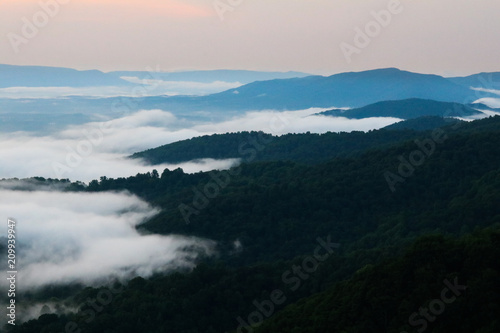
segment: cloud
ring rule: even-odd
[[[145,277],[150,276],[156,272],[162,272],[177,268],[193,266],[193,262],[200,254],[209,255],[214,254],[214,242],[191,237],[151,235],[140,235],[135,227],[159,211],[135,196],[125,193],[72,193],[36,191],[27,192],[0,190],[0,216],[16,218],[16,243],[19,249],[18,256],[19,285],[26,289],[54,284],[62,284],[78,282],[93,284],[105,282],[111,278],[124,279],[139,275]]]
[[[234,82],[216,81],[208,83],[189,81],[167,81],[156,79],[141,79],[137,77],[121,77],[121,79],[137,84],[144,85],[148,91],[148,94],[153,95],[204,95],[216,93],[224,91],[242,86],[242,83],[238,82]]]
[[[0,136],[0,154],[5,162],[0,165],[0,178],[26,178],[37,176],[48,178],[67,178],[86,182],[104,176],[116,178],[129,176],[150,171],[154,168],[138,158],[134,160],[126,158],[132,153],[199,136],[230,132],[259,130],[276,135],[309,132],[318,133],[360,130],[364,131],[380,128],[400,120],[395,118],[371,118],[356,120],[315,115],[325,109],[309,109],[300,111],[269,111],[249,112],[222,122],[199,124],[175,117],[172,113],[160,110],[145,110],[116,119],[102,122],[93,122],[78,126],[73,126],[48,136],[37,136],[33,134],[15,133]],[[188,173],[218,169],[226,169],[238,163],[238,159],[217,160],[205,159],[181,164],[164,164],[153,167],[161,172],[164,168],[174,169],[179,167]]]
[[[37,176],[48,178],[67,178],[87,182],[102,176],[113,177],[124,177],[150,171],[154,168],[141,160],[126,158],[132,153],[200,135],[200,132],[192,129],[178,127],[184,125],[183,120],[178,120],[171,113],[158,110],[138,112],[128,116],[104,122],[89,123],[81,126],[72,126],[65,130],[49,136],[37,136],[33,134],[17,133],[6,135],[0,135],[0,154],[5,162],[0,165],[0,178],[26,178]],[[208,159],[203,159],[179,164],[164,164],[153,167],[161,171],[166,168],[173,169],[180,168],[189,173],[229,168],[237,163],[237,159],[218,160]]]
[[[75,281],[94,283],[110,276],[125,277],[136,274],[148,276],[157,271],[183,266],[190,266],[199,251],[210,254],[213,250],[213,244],[208,241],[173,236],[139,235],[134,227],[158,212],[136,197],[126,193],[68,193],[58,186],[42,189],[29,182],[21,183],[32,192],[18,192],[19,181],[4,182],[0,191],[0,216],[10,216],[18,219],[19,241],[23,243],[23,284],[29,286],[40,286],[51,283],[64,283]],[[195,123],[175,116],[170,112],[159,110],[144,110],[116,119],[73,126],[51,135],[38,136],[21,132],[0,136],[0,154],[4,162],[0,166],[0,177],[9,178],[13,177],[24,178],[38,176],[49,178],[69,178],[73,180],[88,181],[104,176],[115,178],[150,171],[154,168],[141,160],[132,160],[125,157],[134,152],[202,135],[240,131],[260,130],[277,135],[288,133],[366,130],[382,127],[400,120],[392,118],[375,118],[356,120],[315,115],[325,109],[309,109],[298,111],[273,111],[249,112],[218,123]],[[181,167],[187,172],[205,171],[228,168],[238,163],[238,159],[220,160],[205,159],[176,165],[162,165],[153,167],[159,170]],[[56,177],[54,165],[67,169],[62,177]]]
[[[490,89],[480,87],[478,88],[473,88],[471,89],[477,91],[481,92],[484,92],[497,95],[500,95],[500,90]]]
[[[478,100],[473,103],[482,103],[492,108],[500,108],[500,98],[482,98]]]
[[[71,183],[66,181],[58,182],[50,182],[50,183],[34,178],[29,178],[25,179],[16,179],[0,180],[0,190],[7,190],[30,191],[64,191],[68,189],[71,185]]]
[[[132,89],[128,87],[121,87],[108,86],[104,87],[18,87],[0,88],[0,98],[11,99],[34,98],[40,99],[61,98],[71,96],[109,97],[128,96],[133,96]]]
[[[0,88],[0,98],[12,99],[33,98],[47,99],[50,98],[62,98],[70,96],[107,97],[137,97],[138,91],[138,87],[128,87],[106,86],[104,87],[18,87]],[[147,80],[134,77],[121,77],[127,81],[139,84],[141,96],[184,95],[204,95],[216,93],[241,86],[242,84],[238,82],[228,82],[218,81],[207,83],[184,81]]]
[[[276,135],[280,135],[290,133],[302,133],[309,132],[316,133],[337,132],[366,131],[381,128],[402,120],[397,118],[389,118],[379,117],[360,119],[350,119],[342,117],[334,117],[319,115],[317,113],[330,109],[314,108],[296,111],[278,111],[270,110],[249,112],[241,116],[215,124],[203,124],[194,126],[193,129],[202,132],[215,132],[220,133],[229,132],[259,130]]]

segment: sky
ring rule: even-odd
[[[79,69],[120,70],[144,70],[148,68],[159,68],[164,71],[215,69],[292,70],[325,75],[348,71],[358,71],[376,68],[393,67],[423,73],[433,73],[448,76],[463,75],[481,72],[499,71],[500,45],[498,41],[500,2],[496,0],[406,0],[368,0],[67,0],[2,0],[0,4],[0,64],[60,66]]]

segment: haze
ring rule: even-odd
[[[401,12],[391,17],[391,22],[381,30],[359,54],[354,54],[349,64],[340,48],[342,42],[353,44],[357,26],[362,29],[373,19],[371,11],[378,12],[388,8],[390,0],[333,1],[329,0],[301,1],[293,0],[247,0],[233,1],[229,9],[227,0],[219,0],[227,6],[218,13],[214,7],[216,0],[203,1],[199,0],[127,0],[96,0],[62,1],[59,10],[27,43],[19,45],[19,52],[14,52],[8,37],[9,32],[21,35],[24,17],[31,21],[34,15],[41,10],[38,0],[8,0],[0,2],[0,17],[2,36],[0,40],[1,62],[9,64],[59,66],[81,69],[120,70],[143,70],[148,66],[166,71],[192,69],[212,69],[295,70],[318,74],[327,74],[376,68],[395,67],[417,72],[452,76],[498,70],[498,57],[500,46],[496,41],[500,25],[497,15],[500,11],[500,2],[493,0],[481,0],[401,1]]]

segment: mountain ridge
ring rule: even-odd
[[[98,70],[79,70],[68,68],[44,66],[21,66],[0,64],[0,88],[17,87],[87,87],[110,86],[129,86],[132,84],[122,79],[117,78]]]
[[[188,99],[182,96],[169,97],[164,103],[168,106],[177,107],[188,106],[195,109],[212,109],[215,105],[220,109],[229,110],[233,109],[246,110],[270,109],[285,110],[295,110],[313,107],[360,107],[386,100],[399,100],[411,98],[429,99],[444,102],[468,103],[477,99],[477,92],[435,74],[422,74],[405,71],[393,68],[366,71],[342,73],[329,76],[310,76],[302,78],[283,79],[255,82],[215,94]]]
[[[360,119],[372,117],[391,117],[403,119],[410,119],[425,116],[456,117],[465,117],[483,114],[467,105],[451,102],[443,102],[425,99],[413,98],[401,100],[390,100],[378,102],[359,108],[344,110],[330,110],[319,113],[320,115],[342,117],[353,119]]]
[[[311,76],[311,74],[293,71],[282,72],[270,71],[233,70],[220,69],[218,70],[199,70],[187,71],[169,72],[125,71],[113,71],[107,73],[118,77],[131,76],[141,78],[146,77],[152,79],[160,79],[166,81],[182,81],[208,83],[219,81],[228,82],[238,82],[244,84],[251,83],[251,82],[285,78],[304,77]]]

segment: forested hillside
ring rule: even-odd
[[[440,236],[428,236],[419,240],[410,247],[409,251],[399,258],[376,266],[368,266],[358,272],[350,279],[338,284],[324,292],[302,300],[290,306],[263,324],[256,332],[299,332],[303,333],[324,332],[425,332],[478,332],[487,333],[500,332],[500,323],[498,316],[500,309],[500,265],[498,259],[500,255],[500,232],[498,228],[474,233],[459,240],[447,239]]]
[[[247,163],[231,171],[187,175],[178,170],[163,172],[161,176],[140,175],[126,179],[101,179],[90,184],[88,191],[117,190],[126,189],[163,208],[162,212],[143,226],[150,231],[167,234],[176,233],[200,236],[216,240],[228,246],[238,239],[242,243],[245,254],[234,259],[245,263],[290,258],[303,253],[318,235],[331,234],[355,247],[360,245],[352,243],[368,236],[373,232],[377,234],[374,247],[378,246],[384,233],[384,242],[397,243],[411,235],[437,230],[448,232],[471,231],[475,225],[490,223],[475,220],[475,214],[481,216],[484,206],[495,207],[496,195],[482,196],[483,185],[499,184],[496,179],[500,162],[500,135],[496,125],[500,117],[496,117],[465,126],[443,130],[443,142],[435,143],[431,156],[425,155],[421,165],[408,171],[412,175],[400,175],[398,169],[405,171],[401,164],[407,163],[413,151],[421,151],[431,135],[420,137],[417,142],[409,141],[388,149],[370,151],[357,158],[340,158],[311,166],[284,161]],[[467,213],[458,213],[463,201],[467,201]]]
[[[500,186],[500,116],[469,123],[456,122],[440,129],[420,132],[383,130],[378,135],[398,138],[347,157],[333,157],[329,160],[306,163],[290,158],[272,161],[249,161],[228,171],[187,174],[180,169],[157,171],[126,178],[95,180],[87,186],[43,179],[31,180],[53,186],[63,186],[68,191],[129,191],[162,209],[159,214],[139,227],[145,232],[191,235],[212,239],[218,243],[218,256],[204,259],[193,272],[184,271],[148,279],[137,278],[115,287],[112,300],[98,312],[87,303],[96,298],[107,288],[89,288],[76,292],[66,290],[56,302],[78,310],[71,313],[48,314],[14,328],[10,332],[62,332],[69,321],[85,332],[258,332],[257,325],[262,332],[398,332],[423,327],[421,316],[409,322],[409,317],[441,294],[445,280],[467,285],[468,289],[449,303],[436,320],[428,323],[433,332],[498,332],[498,293],[499,270]],[[301,135],[280,144],[284,148],[300,147],[300,141],[318,140],[318,135]],[[371,134],[353,133],[368,142]],[[34,295],[25,295],[24,303],[30,303]],[[266,153],[267,146],[254,154]],[[318,144],[319,151],[329,148]]]
[[[141,158],[152,164],[168,163],[175,163],[204,158],[222,159],[231,158],[240,158],[247,162],[287,160],[305,163],[315,163],[327,161],[337,157],[351,157],[373,148],[383,148],[422,136],[421,131],[428,131],[435,128],[455,125],[458,120],[439,117],[419,117],[419,118],[403,121],[389,126],[383,129],[370,131],[366,133],[359,131],[334,133],[330,132],[322,134],[309,133],[299,134],[288,134],[277,136],[261,132],[243,132],[209,135],[180,141],[133,154],[131,158]],[[386,130],[398,130],[390,133]]]

